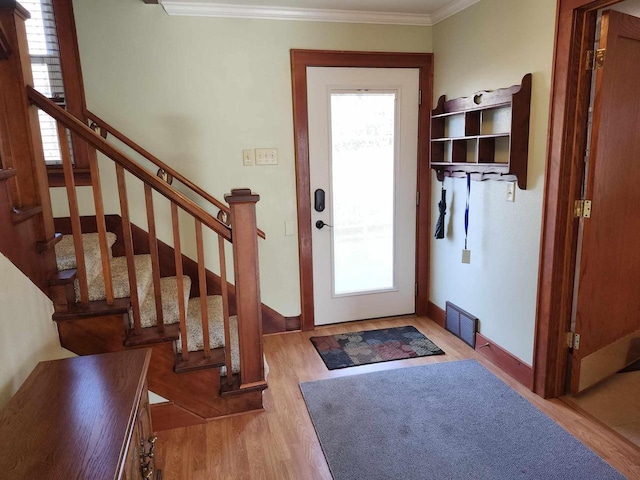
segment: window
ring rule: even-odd
[[[52,0],[21,0],[22,5],[30,12],[31,18],[26,21],[27,36],[33,74],[34,88],[64,108],[65,104],[65,99],[59,47],[54,14]],[[62,161],[57,131],[56,122],[43,112],[39,111],[40,126],[45,160],[48,165],[60,165]]]

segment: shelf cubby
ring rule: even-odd
[[[432,112],[431,123],[431,166],[441,181],[445,176],[459,177],[469,173],[480,175],[481,179],[516,180],[520,189],[526,189],[527,173],[531,86],[531,73],[523,77],[521,84],[499,90],[478,92],[472,96],[446,100],[445,96],[441,96],[436,107]]]

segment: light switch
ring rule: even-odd
[[[255,150],[256,154],[256,165],[278,165],[278,156],[277,149],[273,148],[259,148]]]
[[[242,151],[243,161],[243,165],[246,166],[253,166],[255,163],[255,159],[254,150],[252,149],[246,149]]]
[[[507,196],[507,202],[515,202],[516,188],[516,182],[510,182],[508,183]]]

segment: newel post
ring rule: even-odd
[[[5,60],[0,61],[0,87],[2,91],[0,102],[0,117],[4,116],[4,122],[0,122],[0,139],[5,144],[3,163],[5,168],[15,168],[17,172],[16,183],[11,186],[12,199],[16,207],[41,206],[43,214],[42,223],[42,241],[51,240],[55,234],[46,168],[42,146],[37,109],[30,106],[26,91],[26,85],[34,85],[27,42],[25,21],[30,17],[29,12],[14,0],[0,0],[0,27],[2,31],[3,43],[11,52]]]
[[[230,194],[225,195],[225,199],[230,207],[230,215],[232,232],[235,286],[238,322],[241,389],[257,386],[265,382],[264,373],[263,347],[262,336],[262,311],[260,289],[257,227],[255,205],[259,200],[259,195],[252,193],[250,189],[233,189]]]

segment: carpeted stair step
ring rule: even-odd
[[[217,295],[207,297],[207,313],[209,321],[209,333],[210,348],[215,349],[225,346],[224,337],[224,326],[222,308],[222,297]],[[204,349],[201,314],[201,306],[200,297],[189,299],[187,318],[187,343],[189,352],[198,352]],[[231,347],[231,353],[232,373],[237,374],[240,370],[239,347],[237,316],[234,315],[229,317],[229,324]],[[179,355],[182,351],[181,338],[176,341],[176,350]],[[226,376],[226,366],[220,368],[220,376]],[[265,359],[265,377],[268,372],[268,366]]]
[[[198,352],[204,350],[204,339],[202,329],[202,320],[201,299],[198,297],[189,300],[187,314],[187,343],[189,352]],[[211,349],[217,349],[225,346],[224,337],[224,328],[222,302],[222,297],[219,295],[207,296],[207,314],[209,322],[209,340]],[[231,342],[232,368],[233,372],[239,371],[238,333],[237,328],[237,316],[231,316],[229,320]],[[176,340],[176,351],[181,354],[182,350],[181,339]],[[224,366],[220,370],[226,370]]]
[[[100,249],[99,238],[97,233],[84,233],[82,238],[87,275],[87,279],[89,284],[102,272],[102,265]],[[73,239],[73,235],[64,235],[61,241],[55,245],[55,249],[57,264],[58,271],[73,269],[77,269],[77,264]],[[111,258],[111,248],[116,241],[116,234],[107,231],[107,240],[109,257]]]
[[[163,324],[168,325],[178,323],[180,319],[179,314],[177,277],[164,277],[160,279],[163,319]],[[154,285],[151,283],[149,292],[141,306],[141,324],[142,328],[157,326],[157,320],[155,300]],[[187,276],[183,274],[184,296],[185,306],[187,306],[189,301],[189,294],[191,286],[191,279]],[[131,324],[133,327],[133,320],[131,317]]]
[[[137,285],[137,289],[140,305],[144,304],[152,283],[152,271],[151,256],[147,254],[143,255],[135,255],[134,257]],[[111,259],[111,269],[114,298],[125,298],[130,297],[130,293],[127,262],[126,257],[116,257]],[[106,299],[104,277],[101,271],[89,285],[89,300],[93,301]],[[77,281],[75,285],[76,293],[76,300],[80,301],[79,290],[79,285]]]
[[[199,351],[203,350],[204,346],[202,327],[202,318],[201,301],[200,297],[192,298],[188,301],[186,331],[187,329],[187,343],[189,351]],[[207,313],[209,324],[209,337],[211,349],[222,347],[224,346],[224,332],[223,321],[222,298],[220,295],[207,296]],[[182,343],[178,341],[176,346],[178,354],[182,352]]]

